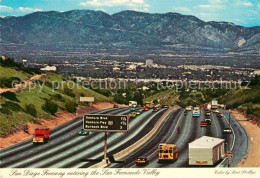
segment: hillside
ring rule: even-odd
[[[183,107],[190,105],[195,106],[199,106],[206,103],[211,101],[213,99],[218,99],[220,103],[225,104],[228,109],[235,108],[243,110],[250,114],[260,118],[260,77],[256,76],[251,82],[250,86],[248,86],[248,90],[245,86],[237,89],[213,89],[215,90],[201,88],[201,90],[192,90],[188,91],[182,90],[176,92],[176,89],[159,91],[159,92],[143,100],[148,101],[159,100],[160,103],[170,105],[176,103]]]
[[[61,12],[52,11],[46,12],[37,12],[20,17],[12,17],[0,18],[0,35],[1,33],[0,43],[7,45],[21,44],[29,47],[38,48],[61,48],[65,47],[69,49],[84,47],[84,48],[95,47],[118,48],[145,48],[156,47],[161,48],[168,47],[175,44],[180,44],[192,47],[197,46],[203,48],[207,47],[211,48],[237,50],[243,51],[244,50],[258,53],[257,47],[260,43],[259,39],[260,31],[260,27],[253,27],[249,28],[226,22],[205,22],[193,16],[182,15],[177,13],[153,14],[131,11],[124,11],[110,15],[101,11],[81,10],[71,10],[73,11]]]
[[[7,92],[1,93],[0,100],[0,112],[1,116],[0,121],[0,137],[6,136],[18,129],[23,129],[28,122],[39,124],[43,119],[51,120],[55,116],[57,112],[67,112],[74,113],[79,105],[83,105],[79,101],[79,96],[91,96],[95,97],[95,102],[111,101],[111,99],[95,92],[89,89],[85,89],[80,85],[71,89],[69,88],[74,82],[54,73],[47,73],[40,81],[33,81],[32,85],[25,88],[22,88],[14,92]],[[7,88],[11,87],[10,84],[13,80],[20,81],[25,81],[27,80],[36,74],[41,74],[41,72],[37,70],[28,68],[16,63],[9,59],[3,60],[0,57],[0,67],[1,71],[0,80],[1,88]],[[59,83],[60,86],[53,90],[52,87],[52,82]],[[62,83],[65,87],[60,87]]]

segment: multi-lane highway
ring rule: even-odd
[[[135,167],[135,161],[139,156],[146,157],[150,160],[150,164],[146,166],[155,168],[168,167],[188,167],[188,143],[204,135],[221,138],[228,140],[227,134],[223,134],[223,129],[229,125],[229,113],[223,110],[224,117],[218,118],[215,113],[211,113],[212,124],[207,127],[200,127],[200,122],[205,118],[203,109],[199,118],[193,118],[191,110],[185,116],[184,109],[174,111],[166,117],[156,133],[152,138],[147,140],[142,146],[117,162],[113,162],[113,155],[130,146],[140,139],[153,129],[155,124],[167,109],[162,109],[157,112],[146,111],[130,121],[129,131],[126,133],[108,133],[108,156],[112,162],[108,167],[114,168],[117,167]],[[0,158],[1,162],[0,167],[25,168],[43,168],[47,167],[58,168],[82,168],[89,167],[103,159],[104,133],[91,133],[87,136],[78,136],[78,132],[82,125],[82,118],[80,117],[51,131],[50,143],[42,145],[34,146],[31,139],[4,149],[0,151]],[[232,166],[234,166],[247,155],[249,142],[247,136],[243,128],[242,128],[231,115],[231,124],[233,133],[230,138],[230,144],[233,154],[233,162]],[[172,143],[178,145],[179,157],[176,162],[165,164],[158,163],[158,155],[157,148],[160,143]],[[100,114],[130,114],[130,108],[112,108],[96,112]],[[225,159],[214,166],[227,166],[227,160]],[[97,160],[91,161],[88,160]]]
[[[188,144],[198,138],[205,135],[225,139],[225,144],[226,150],[229,145],[233,153],[233,162],[230,166],[235,166],[247,155],[249,144],[248,138],[246,133],[244,130],[233,117],[232,114],[230,117],[232,133],[228,139],[228,134],[223,134],[223,129],[229,127],[229,113],[224,110],[221,111],[224,116],[220,118],[217,117],[215,113],[211,113],[211,117],[212,123],[206,127],[200,127],[200,122],[205,119],[203,110],[201,110],[201,114],[199,118],[194,118],[191,111],[185,115],[183,109],[175,118],[171,117],[167,118],[164,125],[161,126],[160,132],[156,136],[149,140],[141,147],[137,150],[121,160],[124,160],[124,162],[109,165],[108,167],[116,168],[121,167],[136,167],[135,162],[136,158],[141,157],[147,157],[150,162],[149,165],[144,167],[151,168],[174,167],[189,167],[188,162]],[[158,151],[157,151],[159,143],[169,143],[176,144],[178,148],[179,156],[178,160],[172,163],[163,164],[158,162]],[[228,165],[227,159],[224,159],[213,166],[219,166],[224,167]],[[178,127],[179,127],[182,132],[178,133]],[[230,142],[230,145],[227,143]]]
[[[50,143],[37,146],[33,146],[31,139],[8,148],[1,150],[1,163],[0,167],[8,167],[23,168],[27,167],[36,168],[53,167],[57,168],[76,167],[86,167],[91,166],[94,162],[84,162],[84,159],[102,159],[103,155],[103,150],[104,142],[103,144],[104,133],[92,133],[88,136],[78,136],[78,132],[82,125],[82,118],[78,118],[73,121],[51,131]],[[117,152],[129,146],[137,140],[141,138],[151,130],[153,126],[166,110],[167,109],[163,109],[155,113],[150,110],[142,113],[141,115],[133,119],[130,119],[130,124],[128,133],[112,133],[108,134],[108,156],[112,155]],[[97,112],[95,113],[104,114],[130,114],[130,108],[119,108],[117,109],[109,109]]]

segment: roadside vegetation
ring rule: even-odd
[[[39,124],[43,119],[54,119],[56,112],[66,112],[75,113],[78,106],[87,104],[79,103],[79,98],[83,96],[90,97],[95,97],[95,103],[100,102],[112,102],[113,99],[102,95],[90,89],[84,89],[80,84],[77,87],[75,82],[55,73],[48,73],[45,77],[39,81],[35,81],[33,86],[13,92],[0,93],[0,136],[4,137],[14,132],[18,129],[25,128],[28,122]],[[23,81],[27,80],[34,75],[40,74],[40,71],[33,69],[23,67],[21,64],[17,64],[10,59],[3,61],[0,57],[0,68],[1,76],[0,78],[1,88],[9,88],[9,82],[12,82],[12,77],[16,77]],[[67,86],[75,85],[74,89],[69,89],[72,88]],[[54,83],[57,85],[53,88]],[[2,83],[7,81],[7,83]]]

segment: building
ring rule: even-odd
[[[56,66],[44,66],[46,67],[39,69],[42,71],[49,72],[53,72],[57,70]]]
[[[147,59],[146,62],[146,67],[153,66],[153,60],[149,59]]]

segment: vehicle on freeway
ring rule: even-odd
[[[139,166],[147,166],[149,164],[149,160],[145,157],[139,157],[136,161],[136,165]]]
[[[211,122],[211,118],[205,118],[205,120],[208,124],[209,125],[210,125],[212,121]]]
[[[210,110],[206,110],[205,112],[205,116],[210,116],[211,115],[211,111]]]
[[[81,128],[78,133],[80,137],[81,136],[83,136],[86,135],[84,136],[89,135],[89,131],[87,131],[82,128]]]
[[[148,111],[150,109],[146,106],[145,106],[141,109],[144,111]]]
[[[167,105],[162,105],[162,108],[169,108],[169,106]]]
[[[192,113],[193,117],[199,117],[200,115],[200,110],[193,110],[193,115]]]
[[[223,130],[223,134],[231,134],[232,132],[231,128],[224,128]]]
[[[140,111],[136,111],[136,115],[140,115],[142,113]]]
[[[37,129],[39,128],[35,129],[33,136],[33,144],[42,143],[48,143],[50,138],[50,130],[49,128],[41,129]]]
[[[224,147],[225,143],[225,139],[216,138],[214,137],[204,136],[200,138],[190,143],[189,143],[188,147],[189,151],[189,165],[196,166],[210,166],[214,165],[219,161],[225,157],[225,151]]]
[[[200,108],[198,107],[194,107],[194,110],[200,110]]]
[[[149,109],[151,105],[151,102],[145,102],[144,106],[147,106]]]
[[[158,107],[153,107],[153,112],[157,112],[158,111]]]
[[[211,105],[211,109],[213,110],[218,109],[218,100],[212,100]]]
[[[217,117],[223,117],[223,113],[222,112],[218,112],[220,113],[217,113]]]
[[[131,118],[135,118],[137,116],[136,113],[137,112],[131,112],[130,117]]]
[[[192,110],[192,106],[188,106],[184,109],[186,109],[186,111],[191,111]]]
[[[219,109],[213,109],[212,111],[215,113],[219,113]]]
[[[135,111],[136,109],[137,108],[132,106],[130,109],[130,111]]]
[[[202,122],[201,120],[200,126],[203,127],[207,127],[208,126],[208,122],[204,120]]]
[[[137,106],[137,101],[129,101],[129,107],[132,107],[133,105]]]
[[[168,161],[174,161],[178,159],[178,154],[177,145],[173,144],[170,144],[163,143],[159,144],[158,150],[158,154],[159,162]]]
[[[118,108],[118,105],[114,104],[113,108]]]

